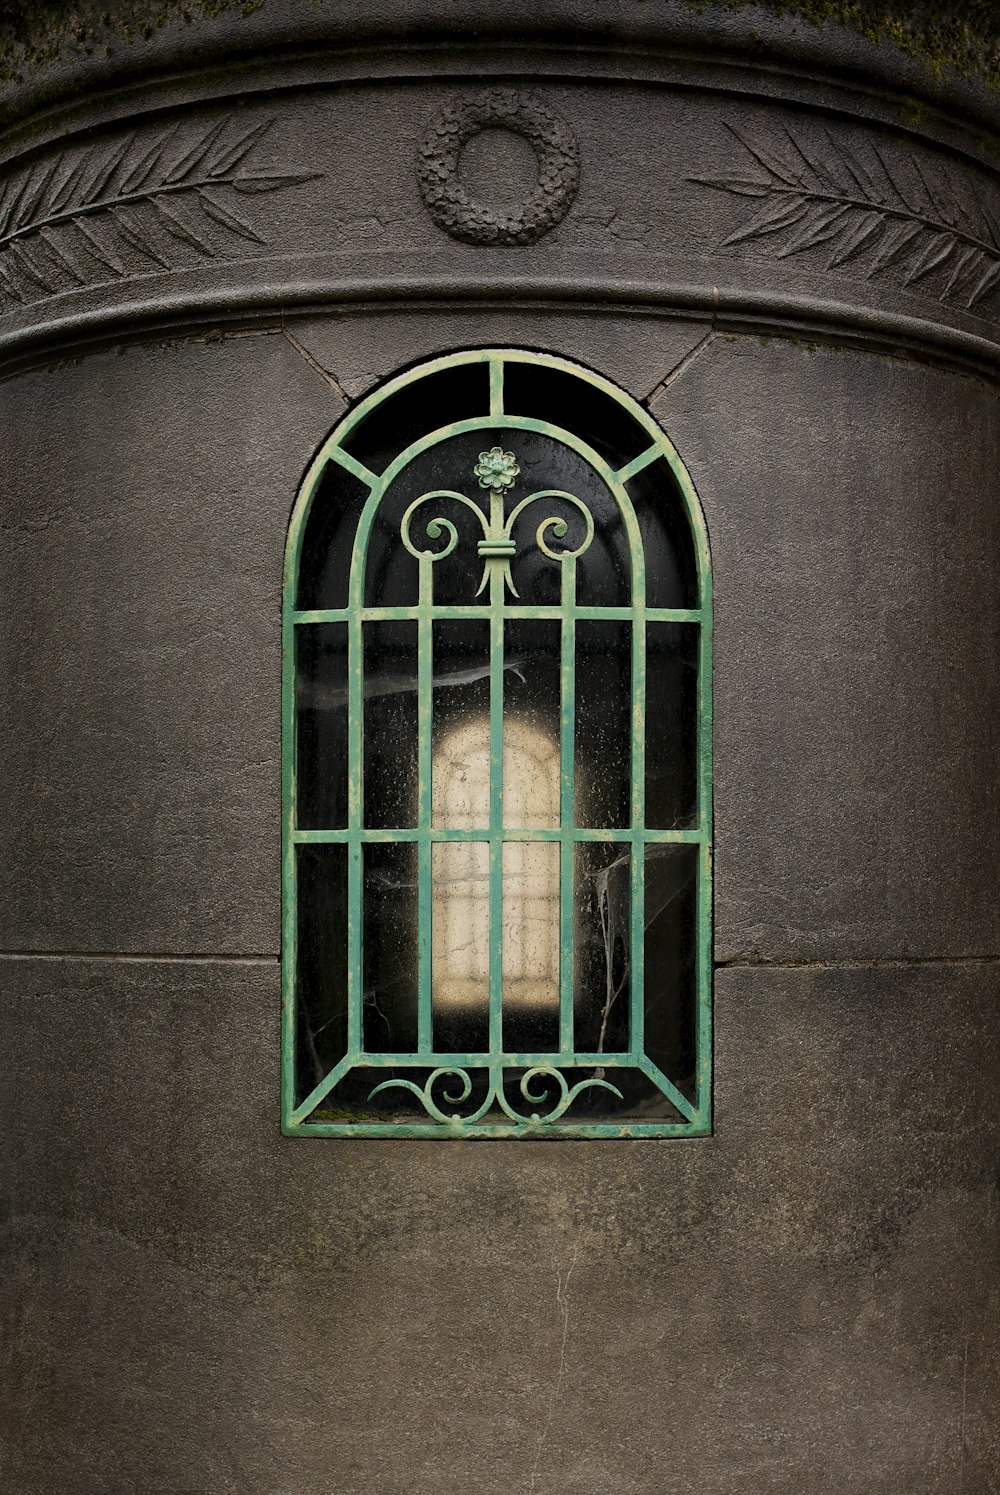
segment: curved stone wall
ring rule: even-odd
[[[997,671],[1000,207],[995,104],[969,84],[937,82],[892,49],[751,10],[552,4],[516,21],[464,2],[461,23],[432,9],[287,3],[58,57],[6,85],[0,153],[0,440],[4,679],[0,967],[4,1006],[5,1308],[2,1490],[116,1495],[370,1495],[374,1491],[661,1495],[676,1490],[968,1495],[1000,1489],[997,1165],[1000,682]],[[434,352],[485,344],[542,348],[591,364],[645,402],[678,447],[708,514],[716,582],[716,1134],[703,1142],[534,1144],[301,1142],[278,1136],[279,602],[284,529],[304,468],[347,404],[392,372]]]

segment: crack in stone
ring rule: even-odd
[[[564,1283],[561,1270],[557,1267],[556,1272],[557,1281],[556,1300],[562,1323],[558,1368],[554,1384],[550,1395],[545,1422],[540,1432],[533,1465],[530,1474],[529,1495],[534,1495],[540,1461],[550,1431],[566,1368],[566,1357],[569,1329],[569,1309],[568,1294],[570,1281],[579,1256],[579,1239],[574,1244]]]
[[[709,329],[699,341],[669,370],[667,374],[648,394],[644,402],[648,408],[671,386],[684,375],[694,362],[698,360],[717,337],[717,319],[719,295],[718,287],[712,286],[712,309]]]
[[[694,362],[698,360],[716,338],[715,328],[711,328],[702,338],[674,367],[654,388],[647,397],[645,403],[650,406],[689,369]]]
[[[345,406],[349,406],[351,401],[336,377],[322,366],[306,347],[282,324],[282,334],[287,341],[314,372],[331,388],[335,391]]]

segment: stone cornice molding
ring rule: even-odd
[[[769,15],[762,34],[749,37],[746,16],[666,4],[642,29],[630,4],[613,47],[594,7],[575,6],[584,19],[573,47],[557,34],[561,0],[518,31],[518,51],[502,53],[485,20],[483,45],[472,52],[461,34],[431,45],[418,24],[399,52],[372,50],[376,32],[399,22],[401,0],[390,0],[363,34],[326,16],[325,45],[305,54],[318,12],[295,1],[278,29],[273,13],[198,24],[202,67],[136,83],[137,70],[182,59],[187,40],[156,32],[126,64],[113,56],[78,64],[90,80],[119,86],[60,103],[0,134],[0,365],[143,330],[273,321],[291,309],[397,303],[402,297],[479,304],[515,299],[690,313],[750,327],[863,343],[991,371],[1000,368],[1000,153],[973,110],[949,113],[965,84],[917,107],[902,88],[914,65],[837,32],[785,25]],[[538,186],[519,207],[498,213],[461,184],[461,132],[490,126],[492,110],[530,140],[542,165]],[[219,66],[220,38],[241,36],[240,24],[274,49],[237,68]],[[474,4],[462,12],[472,27],[481,13]]]
[[[96,305],[73,316],[44,319],[6,333],[0,343],[0,368],[7,373],[121,339],[124,331],[131,335],[195,334],[207,327],[236,330],[283,325],[286,320],[319,314],[332,308],[359,310],[543,307],[575,307],[606,314],[698,318],[720,333],[784,336],[927,360],[968,373],[1000,379],[1000,346],[995,339],[916,316],[868,310],[847,302],[802,294],[778,294],[747,289],[708,287],[684,280],[574,274],[545,276],[527,274],[503,277],[457,275],[409,266],[385,277],[365,275],[363,266],[337,277],[333,256],[295,265],[296,275],[275,281],[264,274],[242,277],[242,285],[178,289],[175,277],[162,277],[164,285],[134,296],[127,308]]]
[[[85,15],[78,17],[48,62],[24,62],[16,75],[0,83],[0,120],[27,116],[74,96],[216,67],[239,73],[282,65],[296,57],[348,60],[356,52],[380,57],[399,76],[422,51],[437,59],[458,58],[472,46],[482,64],[492,57],[510,69],[512,56],[533,51],[582,53],[614,65],[615,58],[662,56],[688,66],[693,60],[730,58],[754,70],[788,71],[882,94],[904,95],[1000,131],[1000,101],[984,86],[949,69],[934,68],[888,42],[875,46],[854,31],[834,22],[820,23],[749,4],[734,10],[722,3],[662,0],[544,0],[532,6],[500,6],[488,0],[367,0],[362,4],[345,4],[338,0],[265,0],[248,16],[235,4],[213,17],[197,15],[192,24],[162,5],[150,6],[150,24],[143,35],[134,25],[127,39],[113,22],[92,36],[73,37]]]

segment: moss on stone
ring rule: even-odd
[[[819,28],[835,23],[855,32],[874,45],[889,44],[921,63],[937,77],[951,67],[961,75],[980,80],[992,89],[1000,88],[1000,10],[996,0],[688,0],[692,7],[721,6],[736,12],[753,4],[779,15],[808,22]]]
[[[876,45],[888,43],[923,64],[935,76],[953,67],[960,75],[977,78],[993,89],[1000,88],[1000,8],[995,0],[685,0],[692,10],[726,9],[735,12],[753,7],[820,27],[837,23]],[[169,21],[191,23],[225,14],[244,17],[265,6],[279,5],[282,0],[0,0],[0,78],[13,79],[68,52],[87,53],[122,40],[129,42],[148,37]],[[316,0],[316,4],[341,5],[344,0]]]
[[[16,80],[27,75],[32,69],[72,52],[85,55],[119,40],[129,43],[149,37],[167,22],[194,23],[200,18],[212,18],[227,12],[245,17],[261,7],[266,0],[114,0],[94,5],[85,0],[0,0],[0,79]]]

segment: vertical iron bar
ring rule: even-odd
[[[432,796],[433,629],[432,620],[433,562],[429,556],[421,555],[419,562],[417,665],[418,764],[418,1047],[420,1054],[429,1054],[433,1049],[432,1026],[432,844],[431,840]]]
[[[712,756],[713,746],[712,693],[712,617],[707,597],[703,601],[703,616],[699,628],[698,721],[698,826],[702,839],[698,854],[699,860],[697,890],[697,948],[696,1083],[695,1103],[702,1126],[711,1126],[711,1098],[713,1027],[712,1000]]]
[[[644,559],[640,545],[632,553],[633,581],[632,664],[631,838],[630,1023],[629,1049],[636,1059],[644,1053],[644,1018],[645,1000],[644,977],[645,889],[645,748],[646,718],[646,636]]]
[[[297,677],[297,637],[292,615],[294,596],[286,596],[283,621],[282,694],[283,712],[282,772],[284,804],[282,857],[284,881],[282,916],[282,1117],[286,1125],[295,1106],[295,1059],[297,968],[297,852],[293,834],[297,826],[297,717],[295,699],[295,681]]]
[[[572,1057],[574,1046],[574,823],[575,743],[576,559],[571,555],[561,562],[562,590],[561,658],[560,663],[560,737],[561,759],[560,797],[560,1003],[559,1044],[561,1057]]]
[[[489,362],[489,391],[490,415],[498,417],[503,414],[504,372],[504,366],[501,358],[491,358]]]
[[[348,883],[347,1044],[349,1056],[355,1057],[362,1049],[363,965],[362,830],[363,816],[363,627],[361,616],[364,587],[363,566],[356,565],[352,568],[348,630],[349,707],[348,718]]]
[[[503,570],[494,563],[491,567],[490,588],[490,793],[489,892],[489,1047],[491,1056],[497,1056],[503,1048],[502,994],[503,824],[503,659],[504,637],[503,612],[505,584]],[[501,418],[504,406],[504,365],[501,357],[489,359],[489,412],[491,417]],[[493,492],[490,499],[491,534],[498,535],[503,531],[504,496]],[[502,1068],[491,1064],[490,1081],[493,1086],[502,1086]]]
[[[493,1057],[502,1051],[502,905],[503,801],[504,633],[503,609],[505,584],[503,568],[495,562],[490,562],[490,762],[489,819],[489,1049]],[[502,531],[504,502],[502,494],[490,492],[491,533],[498,534]]]

